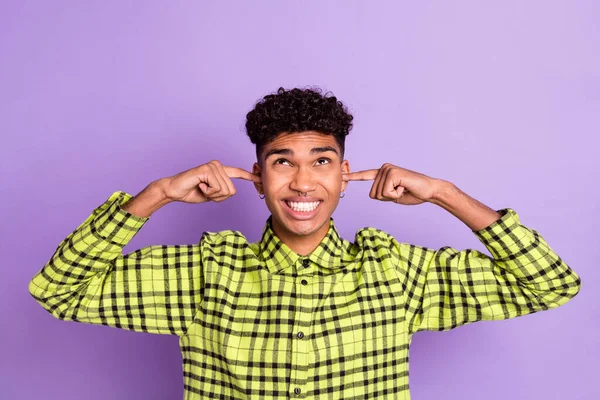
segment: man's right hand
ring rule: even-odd
[[[195,204],[211,201],[221,202],[234,195],[236,190],[232,182],[231,178],[238,178],[258,183],[262,182],[260,176],[252,173],[240,168],[224,166],[218,161],[214,160],[204,164],[193,168],[168,178],[164,178],[162,187],[165,195],[169,200]]]

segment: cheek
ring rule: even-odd
[[[263,174],[263,188],[266,193],[277,193],[281,188],[285,186],[287,182],[284,176],[279,175],[275,174]]]
[[[335,174],[328,176],[326,180],[323,181],[323,185],[329,189],[327,190],[334,191],[339,191],[341,190],[342,180],[341,174]]]

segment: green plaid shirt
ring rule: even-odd
[[[185,399],[217,398],[230,399],[285,398],[334,399],[409,399],[408,365],[409,345],[413,334],[422,330],[444,331],[479,320],[502,320],[560,306],[579,293],[580,280],[537,232],[522,225],[513,209],[500,209],[501,219],[475,233],[494,258],[475,250],[431,249],[399,242],[383,231],[372,228],[359,229],[353,243],[341,238],[332,222],[323,243],[307,257],[294,253],[273,233],[269,217],[260,242],[250,244],[240,231],[205,232],[197,245],[149,246],[124,255],[121,251],[149,218],[140,218],[119,208],[131,195],[117,191],[61,243],[48,263],[34,276],[28,287],[32,296],[56,318],[151,333],[179,335],[183,359]]]

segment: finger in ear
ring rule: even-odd
[[[349,180],[348,179],[344,179],[344,174],[346,174],[350,173],[350,165],[348,161],[349,160],[343,160],[341,165],[342,179],[342,185],[341,190],[343,193],[346,189],[348,185]]]
[[[262,170],[259,164],[258,163],[254,163],[252,169],[252,173],[257,175],[260,179],[253,181],[255,189],[256,189],[259,194],[264,194],[264,192],[262,180]]]

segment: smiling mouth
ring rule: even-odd
[[[296,202],[285,200],[284,203],[292,210],[296,212],[305,213],[309,213],[317,209],[322,202],[323,201],[305,202]]]

